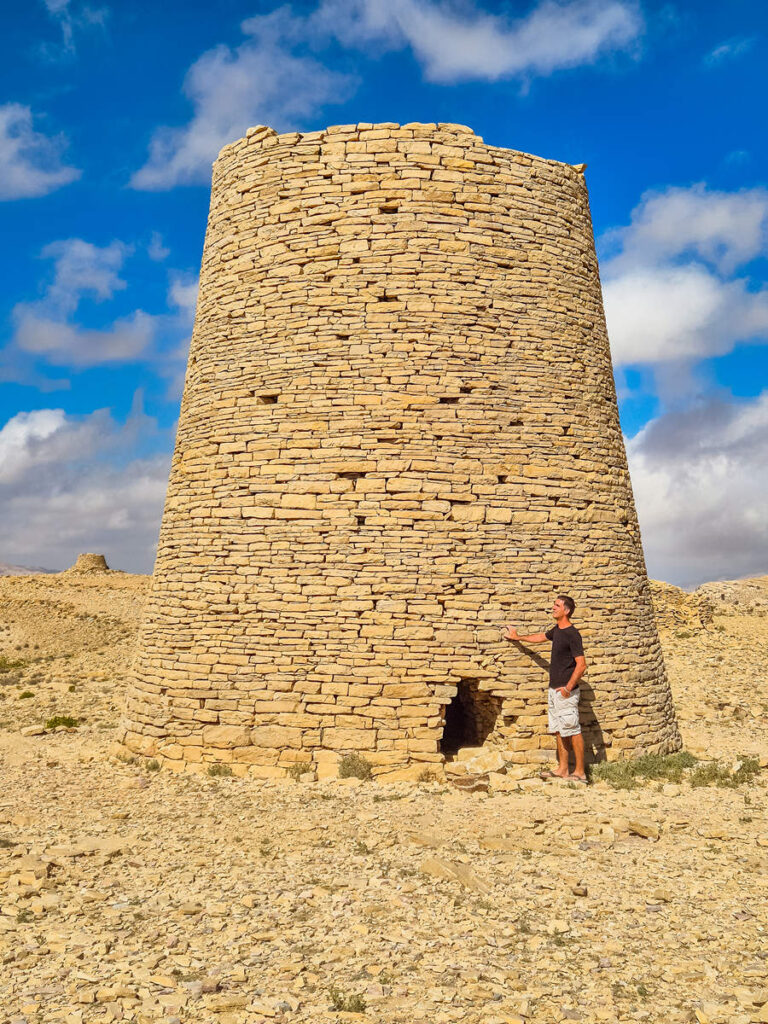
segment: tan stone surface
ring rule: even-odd
[[[695,631],[712,626],[714,609],[712,601],[704,587],[691,592],[663,582],[651,581],[651,590],[656,621],[660,629],[684,631],[689,629]]]
[[[470,694],[483,742],[513,750],[521,762],[546,758],[550,745],[539,697],[540,665],[529,653],[498,638],[509,618],[529,631],[548,625],[547,606],[558,591],[573,592],[590,662],[581,711],[591,752],[611,756],[676,749],[679,739],[655,624],[618,417],[584,174],[569,165],[487,145],[466,126],[409,124],[336,126],[316,133],[280,135],[262,126],[224,149],[216,162],[195,327],[154,577],[122,737],[131,751],[182,743],[182,758],[199,762],[199,750],[182,742],[213,726],[300,730],[302,757],[315,766],[322,751],[371,750],[378,775],[441,762],[445,710],[462,687]],[[220,759],[221,746],[203,744],[203,761]],[[286,768],[295,756],[291,742],[276,762]]]
[[[700,586],[695,593],[710,602],[719,614],[757,613],[768,614],[768,588],[765,577],[758,577],[736,580],[712,582]]]
[[[694,605],[706,602],[717,610],[706,626],[695,628],[691,619],[672,628],[660,626],[677,714],[688,747],[700,755],[723,750],[743,751],[759,755],[765,752],[764,744],[752,744],[754,723],[763,719],[768,727],[768,675],[765,663],[768,640],[768,576],[745,580],[706,584],[682,598]],[[671,602],[679,608],[681,590]],[[669,619],[669,611],[662,611],[662,619]]]
[[[226,1024],[333,1024],[357,1019],[362,1024],[550,1024],[554,1021],[757,1024],[768,1014],[764,923],[768,869],[767,772],[738,789],[653,784],[626,792],[600,784],[576,789],[490,772],[491,795],[461,793],[444,784],[194,776],[169,770],[173,763],[109,756],[148,579],[112,573],[74,578],[67,574],[0,580],[0,770],[4,782],[0,808],[0,1006],[7,1021]],[[697,631],[663,628],[661,636],[687,749],[701,744],[725,765],[748,752],[768,763],[768,706],[754,695],[766,693],[767,620],[738,606]],[[74,731],[21,735],[52,714],[80,714],[84,723]],[[353,1018],[331,1008],[330,988],[365,999],[366,1011]],[[330,769],[339,753],[323,750],[318,762]]]
[[[87,720],[93,728],[115,729],[122,711],[126,682],[149,577],[116,572],[74,573],[68,571],[55,575],[0,577],[0,721],[11,727],[36,729],[56,714]]]

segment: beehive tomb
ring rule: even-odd
[[[500,640],[500,627],[509,620],[526,632],[549,627],[551,599],[561,591],[574,595],[589,666],[582,697],[582,723],[593,758],[677,750],[680,742],[654,617],[620,426],[583,168],[488,145],[468,128],[451,124],[358,124],[283,135],[260,126],[223,150],[215,164],[196,318],[158,552],[121,735],[123,746],[184,771],[225,761],[237,773],[276,778],[298,764],[332,776],[343,753],[360,752],[381,778],[413,777],[470,745],[498,751],[509,766],[549,758],[554,739],[546,734],[546,654]]]

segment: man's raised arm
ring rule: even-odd
[[[528,635],[519,635],[516,629],[509,624],[505,629],[503,636],[504,639],[513,640],[526,643],[543,643],[548,641],[546,634],[542,632]]]

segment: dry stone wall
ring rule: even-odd
[[[380,775],[412,774],[443,761],[446,715],[451,733],[477,737],[513,763],[546,758],[553,739],[546,735],[546,658],[500,640],[500,626],[510,620],[526,631],[547,628],[552,597],[563,590],[575,596],[589,664],[581,711],[593,757],[673,750],[679,739],[655,624],[618,416],[585,181],[579,168],[484,144],[469,128],[450,124],[358,124],[284,136],[262,126],[223,150],[215,165],[197,313],[157,559],[122,737],[129,749],[165,759],[179,770],[228,761],[236,772],[270,778],[299,763],[332,774],[343,752],[362,751]]]
[[[73,572],[83,573],[104,572],[109,571],[109,567],[103,554],[89,553],[83,553],[78,555],[75,563],[66,571]]]

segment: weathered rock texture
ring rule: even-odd
[[[660,629],[697,630],[712,628],[713,622],[713,600],[703,587],[691,593],[664,582],[650,581],[651,591],[657,625]]]
[[[585,181],[574,167],[487,145],[462,125],[383,125],[336,126],[314,133],[281,135],[261,126],[223,150],[216,162],[196,321],[158,555],[122,737],[126,746],[181,768],[219,760],[247,766],[257,776],[281,775],[290,764],[310,762],[322,773],[334,772],[340,752],[362,751],[380,775],[442,762],[445,712],[460,687],[467,742],[495,745],[511,763],[547,757],[544,659],[500,640],[500,625],[509,618],[527,631],[544,627],[553,595],[566,590],[576,597],[590,667],[581,710],[593,755],[677,749],[679,738],[658,640],[619,423]]]

